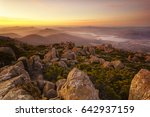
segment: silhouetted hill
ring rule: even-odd
[[[4,33],[0,34],[0,36],[1,36],[13,38],[20,38],[21,36],[17,34],[13,33]]]
[[[93,42],[94,41],[83,38],[74,36],[64,33],[56,33],[58,34],[54,34],[47,36],[46,37],[35,34],[28,35],[18,39],[18,40],[31,45],[47,45],[53,43],[68,42],[70,41],[76,43],[78,45],[82,45],[86,44],[85,45],[89,44]]]
[[[55,29],[46,28],[38,31],[37,30],[37,34],[38,34],[42,36],[48,36],[53,34],[60,33],[60,31]]]
[[[28,35],[23,37],[19,39],[18,40],[31,45],[37,45],[46,44],[46,38],[42,36],[35,34],[30,34],[32,35]]]
[[[81,45],[90,43],[92,41],[87,40],[87,39],[75,36],[70,35],[70,34],[63,33],[60,33],[56,34],[50,35],[46,37],[49,41],[50,40],[51,43],[56,43],[65,42],[69,42],[70,41],[76,43],[77,45]]]

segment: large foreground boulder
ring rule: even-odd
[[[0,99],[4,99],[2,98],[5,97],[6,94],[12,89],[20,85],[20,86],[24,84],[25,83],[30,82],[30,77],[28,73],[28,71],[27,73],[25,69],[24,71],[24,67],[22,62],[20,62],[12,66],[8,67],[5,68],[0,71]],[[15,99],[17,98],[13,98],[11,99]]]
[[[23,89],[19,88],[14,88],[10,90],[3,98],[3,100],[34,100],[34,99],[28,92]]]
[[[98,90],[95,89],[94,86],[87,75],[83,72],[76,68],[74,68],[68,75],[66,83],[62,86],[58,93],[60,94],[58,94],[62,99],[69,100],[95,100],[99,99],[99,95]]]
[[[150,100],[150,71],[145,69],[141,69],[135,76],[133,79],[131,83],[129,95],[129,100]]]

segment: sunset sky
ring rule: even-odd
[[[140,26],[150,26],[150,0],[0,0],[0,25],[3,26],[21,26],[38,25],[45,26],[49,25],[56,26],[82,26],[80,25],[87,26]]]

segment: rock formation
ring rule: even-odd
[[[30,77],[28,73],[29,72],[26,72],[23,68],[23,62],[22,64],[20,63],[6,68],[4,70],[0,71],[0,99],[12,99],[12,100],[17,98],[18,97],[13,97],[12,95],[12,98],[5,98],[7,97],[11,97],[6,94],[9,93],[11,93],[11,89],[15,88],[16,86],[21,85],[25,83],[30,82]],[[6,95],[7,95],[7,96],[4,96]]]
[[[129,100],[150,100],[150,71],[145,69],[141,69],[134,77],[131,83],[129,95]]]
[[[57,61],[58,59],[58,53],[56,49],[54,48],[52,48],[52,49],[48,51],[48,52],[44,57],[43,61],[46,63],[46,62]]]
[[[31,69],[30,73],[31,71],[31,75],[32,79],[36,80],[41,79],[43,79],[43,72],[42,74],[43,70],[43,65],[42,61],[38,55],[34,55],[30,57],[29,62],[29,64]]]
[[[67,100],[94,100],[99,99],[99,95],[98,90],[95,89],[94,86],[87,75],[83,72],[76,68],[74,68],[68,75],[66,83],[63,85],[59,91],[59,96],[64,99]]]

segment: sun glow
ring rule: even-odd
[[[0,25],[3,26],[14,26],[19,25],[17,26],[36,25],[44,25],[60,26],[58,25],[64,26],[77,25],[75,26],[84,25],[109,26],[128,26],[126,25],[134,26],[138,26],[136,25],[143,26],[150,26],[150,22],[149,8],[150,2],[147,1],[149,0],[119,0],[121,1],[115,0],[106,0],[108,1],[102,0],[0,0]]]

